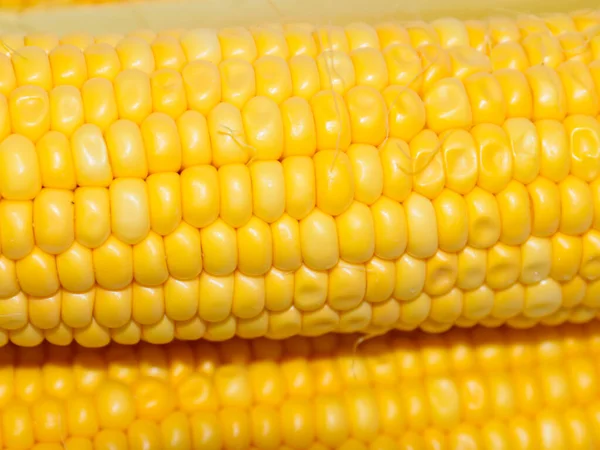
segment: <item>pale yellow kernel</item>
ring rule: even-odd
[[[291,97],[293,93],[293,84],[290,69],[285,59],[281,57],[272,55],[266,55],[261,57],[254,62],[254,69],[256,77],[257,93],[258,96],[264,96],[269,98],[279,105],[283,102]]]
[[[411,257],[406,253],[395,263],[396,269],[396,280],[393,297],[402,301],[413,300],[419,296],[425,284],[427,271],[427,266],[425,261]]]
[[[501,233],[501,219],[500,212],[496,198],[491,194],[476,186],[474,190],[465,196],[467,207],[469,225],[468,244],[473,247],[482,249],[491,247],[499,240]]]
[[[182,69],[182,76],[188,104],[189,108],[207,116],[212,109],[221,101],[222,90],[219,69],[214,63],[199,60],[190,62]]]
[[[569,151],[569,138],[562,123],[555,120],[542,120],[535,123],[540,138],[541,150],[541,159],[540,174],[552,181],[557,182],[564,180],[569,173],[571,162],[571,155]]]
[[[86,122],[99,126],[103,131],[110,125],[118,119],[118,110],[113,85],[109,80],[102,78],[93,78],[84,83],[81,94],[83,101]]]
[[[525,73],[532,91],[533,99],[533,120],[547,119],[562,120],[565,116],[567,111],[566,96],[564,88],[556,71],[550,67],[542,65],[539,65],[528,68]]]
[[[222,53],[220,43],[216,31],[208,28],[196,28],[187,30],[183,33],[179,39],[187,60],[191,62],[200,60],[210,62],[217,65],[222,59]]]
[[[85,58],[82,50],[72,45],[63,45],[56,46],[49,54],[49,60],[52,71],[54,86],[63,85],[71,85],[75,87],[80,88],[83,83],[87,78],[87,70]]]
[[[256,88],[255,73],[251,63],[241,59],[236,58],[232,59],[225,59],[219,65],[219,70],[221,81],[221,93],[222,101],[227,102],[239,109],[242,109],[246,103],[256,95]]]
[[[456,128],[467,128],[473,125],[473,116],[467,93],[463,84],[457,78],[445,78],[434,83],[424,94],[424,102],[427,113],[427,124],[430,129],[437,133]]]
[[[151,75],[150,79],[151,85],[151,92],[154,111],[164,113],[175,119],[185,112],[188,106],[186,96],[183,80],[181,74],[173,68],[164,68],[154,71]]]
[[[569,141],[569,147],[571,155],[571,174],[587,182],[593,182],[600,174],[600,152],[597,151],[600,144],[600,125],[596,119],[590,116],[580,115],[571,115],[565,119],[564,124]]]
[[[89,78],[100,77],[106,78],[110,80],[114,79],[121,69],[121,64],[118,55],[113,46],[106,43],[94,43],[84,48],[84,55],[86,62]]]
[[[432,202],[428,199],[416,193],[411,193],[408,198],[404,203],[407,221],[407,229],[408,235],[407,252],[413,256],[419,258],[427,258],[433,255],[438,247],[437,232],[437,225],[435,211]]]

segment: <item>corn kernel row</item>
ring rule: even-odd
[[[442,18],[429,23],[421,21],[390,21],[373,26],[363,23],[353,23],[343,27],[338,26],[320,27],[304,24],[298,24],[257,26],[246,29],[235,27],[220,31],[218,38],[223,47],[228,47],[235,53],[234,47],[250,48],[255,57],[271,54],[287,57],[303,52],[315,56],[320,49],[328,47],[346,52],[361,48],[383,49],[394,44],[405,44],[415,48],[427,45],[439,45],[445,48],[469,46],[485,53],[495,46],[510,42],[524,42],[531,36],[556,36],[559,40],[551,40],[553,46],[557,41],[569,53],[589,44],[596,47],[599,42],[595,41],[600,23],[600,14],[595,9],[567,14],[557,14],[540,16],[522,15],[516,18],[496,17],[485,20],[474,20],[462,21],[452,18]],[[62,36],[33,32],[26,35],[8,35],[0,36],[6,44],[5,52],[17,50],[25,46],[39,46],[49,51],[60,44],[71,44],[83,49],[94,43],[107,43],[114,46],[123,38],[137,37],[152,45],[157,39],[173,38],[181,39],[186,56],[194,52],[195,31],[176,29],[157,32],[150,30],[139,29],[123,35],[115,34],[92,36],[80,32]]]
[[[186,67],[190,63],[213,63],[223,75],[242,85],[241,79],[250,77],[273,82],[274,71],[285,76],[287,71],[280,66],[286,62],[291,66],[286,78],[277,81],[281,90],[291,80],[315,83],[314,79],[298,80],[304,73],[298,73],[307,59],[317,62],[311,71],[325,90],[333,77],[339,77],[347,85],[354,78],[359,85],[363,79],[377,85],[394,84],[425,70],[428,65],[441,66],[456,76],[474,70],[524,69],[539,63],[555,68],[564,61],[573,60],[588,63],[599,58],[600,52],[599,26],[589,27],[586,33],[565,32],[557,37],[549,32],[536,32],[520,40],[509,37],[485,37],[492,43],[482,48],[482,43],[470,42],[462,22],[451,19],[438,21],[439,31],[426,32],[428,25],[413,25],[418,36],[413,39],[400,24],[384,24],[376,28],[362,23],[344,27],[317,28],[307,25],[289,25],[282,29],[271,26],[252,28],[227,28],[219,30],[200,29],[183,32],[166,32],[157,36],[141,30],[126,36],[97,36],[74,35],[62,37],[46,34],[31,34],[24,36],[0,36],[4,52],[1,62],[0,93],[7,95],[15,86],[36,85],[48,91],[54,86],[69,85],[81,88],[86,80],[98,77],[113,80],[120,71],[136,69],[152,76],[152,83],[164,89],[178,81],[170,71],[184,74],[184,78],[199,74],[196,66]]]
[[[379,146],[388,138],[403,140],[400,165],[404,172],[422,172],[436,154],[451,152],[457,144],[467,146],[470,155],[479,150],[482,165],[497,146],[503,150],[501,170],[510,171],[514,162],[518,173],[529,169],[529,174],[516,173],[518,181],[529,182],[538,173],[559,182],[569,171],[591,182],[595,172],[586,167],[590,158],[596,167],[594,146],[598,139],[598,123],[600,80],[600,60],[587,66],[580,62],[564,62],[556,70],[543,66],[533,67],[524,72],[507,68],[493,73],[475,73],[461,80],[453,77],[437,79],[423,95],[403,86],[391,85],[380,92],[372,86],[362,85],[349,89],[344,96],[335,91],[321,90],[307,99],[294,95],[279,105],[271,97],[248,92],[249,99],[241,109],[209,93],[210,86],[198,84],[204,92],[181,94],[183,103],[172,118],[164,108],[152,113],[153,94],[133,82],[143,74],[135,69],[119,73],[127,81],[122,85],[97,78],[88,81],[94,88],[80,92],[73,86],[59,86],[48,95],[39,87],[25,86],[14,89],[7,100],[0,96],[0,156],[2,163],[0,195],[11,200],[32,200],[42,188],[108,187],[115,177],[144,178],[154,174],[181,171],[195,166],[211,164],[218,168],[225,165],[300,156],[313,156],[316,151],[336,149],[346,151],[352,143]],[[185,112],[186,99],[208,99],[206,117],[198,104]],[[556,158],[545,165],[539,149],[549,145],[567,148],[557,153],[546,149],[547,158]],[[447,167],[447,177],[460,177]],[[173,107],[159,96],[158,103]],[[471,130],[472,138],[461,129]],[[138,86],[134,92],[126,86]]]
[[[421,448],[460,449],[525,449],[538,450],[589,449],[600,445],[600,404],[597,399],[600,387],[600,322],[582,326],[539,327],[525,333],[506,329],[453,330],[442,336],[393,333],[361,343],[358,337],[330,335],[312,339],[294,338],[284,341],[232,340],[218,344],[200,342],[162,346],[111,346],[98,352],[74,346],[60,348],[45,345],[30,349],[7,346],[0,351],[3,368],[0,374],[0,448],[45,450],[130,449],[164,450],[257,448],[264,449],[410,449]]]

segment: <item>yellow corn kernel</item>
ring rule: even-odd
[[[43,251],[36,246],[32,252],[22,259],[16,262],[16,270],[17,278],[21,287],[22,291],[29,295],[37,297],[44,297],[52,295],[58,290],[59,286],[58,274],[57,274],[55,257]]]
[[[108,190],[103,188],[93,187],[82,187],[75,190],[74,196],[75,212],[75,237],[78,242],[88,248],[95,248],[100,246],[107,240],[110,235],[111,230],[110,215],[110,199]]]
[[[151,44],[152,51],[157,69],[163,69],[164,68],[173,69],[180,72],[186,61],[186,57],[181,44],[175,37],[169,36],[157,36]]]
[[[45,90],[38,86],[22,86],[13,90],[8,97],[8,105],[11,118],[11,124],[13,132],[24,136],[34,142],[40,139],[50,128],[50,103],[48,94]]]
[[[0,93],[6,96],[16,87],[16,82],[15,73],[10,58],[4,54],[0,54],[0,67],[2,70],[2,74],[0,77]]]
[[[114,79],[114,88],[119,118],[122,119],[130,120],[139,125],[152,112],[152,101],[150,80],[148,74],[136,69],[128,69],[119,72]]]
[[[405,142],[395,139],[389,139],[380,150],[380,157],[383,170],[383,194],[393,200],[400,202],[406,200],[412,188],[413,178],[410,168],[407,164],[410,159],[410,151],[408,146]]]
[[[184,169],[198,165],[209,164],[212,158],[207,121],[205,117],[196,111],[188,110],[179,116],[177,121],[178,132],[181,140],[182,152],[182,166]]]
[[[355,195],[355,200],[359,201],[368,205],[372,204],[382,195],[383,189],[383,169],[379,157],[379,153],[375,147],[365,145],[355,144],[350,147],[347,152],[352,167],[352,171],[354,175]]]
[[[371,212],[373,225],[374,239],[374,254],[381,258],[391,260],[400,257],[406,249],[408,242],[408,234],[405,210],[402,205],[395,202],[386,197],[381,197],[378,201],[371,206]]]
[[[340,258],[350,263],[364,263],[371,259],[374,253],[375,247],[375,224],[369,207],[359,202],[353,202],[351,206],[343,213],[336,217],[337,233],[340,250]]]
[[[316,138],[317,150],[321,151],[326,150],[334,150],[338,153],[347,149],[351,142],[351,129],[349,112],[344,98],[339,93],[329,90],[322,90],[311,98],[310,103],[315,123]]]
[[[218,172],[219,183],[220,213],[221,218],[228,224],[233,227],[238,227],[242,226],[248,222],[252,216],[252,195],[250,169],[246,166],[241,164],[230,164],[220,168]]]
[[[430,200],[416,193],[412,193],[404,203],[407,222],[408,241],[407,246],[407,252],[415,257],[423,258],[427,258],[433,255],[438,245],[437,236],[437,225],[435,211]]]
[[[312,156],[316,149],[316,137],[315,124],[312,111],[309,103],[305,99],[298,97],[293,97],[284,101],[280,106],[280,111],[282,119],[284,140],[282,157],[287,157],[297,155]]]
[[[83,83],[87,78],[87,69],[85,59],[82,51],[74,46],[64,44],[53,48],[49,55],[49,60],[52,71],[54,86],[66,84],[80,88]]]
[[[272,53],[261,57],[254,62],[254,69],[256,77],[257,95],[264,96],[269,98],[279,105],[293,95],[293,88],[292,79],[289,66],[284,58],[278,55]]]
[[[519,247],[506,245],[502,243],[498,243],[491,248],[488,253],[486,280],[486,285],[493,289],[500,290],[505,289],[517,281],[521,266],[521,253]]]
[[[90,124],[85,124],[75,131],[71,139],[71,144],[76,178],[78,186],[87,187],[108,187],[113,178],[113,175],[106,143],[102,134],[102,130],[96,125]]]
[[[201,243],[203,254],[203,268],[210,274],[217,276],[231,274],[237,266],[237,259],[238,257],[236,231],[222,219],[218,219],[214,222],[201,230]]]
[[[49,94],[50,110],[50,126],[51,130],[60,132],[69,137],[72,135],[74,131],[84,123],[84,108],[82,94],[80,90],[72,86],[65,85],[55,87]]]
[[[105,289],[117,290],[125,288],[132,282],[133,276],[133,260],[132,247],[124,243],[112,235],[100,246],[93,250],[93,262],[96,273],[96,282]]]
[[[92,253],[90,249],[85,247],[76,241],[70,248],[56,256],[56,260],[58,275],[61,285],[65,289],[70,292],[77,293],[81,293],[89,291],[94,286],[95,280]]]
[[[318,209],[314,209],[309,215],[300,221],[300,241],[303,261],[311,268],[315,270],[326,270],[331,268],[336,265],[339,259],[339,252],[337,232],[335,219]]]
[[[337,93],[343,95],[356,84],[356,76],[354,64],[349,54],[335,49],[325,49],[316,59],[317,65],[319,72],[321,89]]]
[[[493,70],[495,71],[505,69],[511,69],[520,71],[524,71],[530,64],[526,53],[522,46],[519,42],[509,41],[507,42],[500,43],[492,48],[490,54],[490,58]]]
[[[233,59],[224,59],[219,65],[219,69],[221,81],[221,97],[223,101],[234,106],[239,109],[242,109],[246,103],[256,95],[256,90],[255,73],[251,63],[240,59],[237,58]]]
[[[23,136],[17,134],[13,134],[2,141],[0,145],[0,195],[4,198],[10,200],[33,200],[41,189],[41,174],[35,147],[30,140]]]
[[[491,193],[495,194],[503,190],[508,184],[511,178],[513,170],[513,159],[511,154],[509,141],[507,133],[501,127],[491,124],[482,124],[474,127],[471,131],[478,152],[479,170],[478,186]]]
[[[165,308],[164,301],[164,290],[162,286],[155,288],[144,287],[139,284],[134,283],[132,287],[132,319],[141,325],[151,325],[158,322],[164,315]],[[166,281],[168,273],[165,278]]]
[[[352,202],[354,195],[354,181],[351,172],[352,168],[347,154],[339,151],[331,150],[324,150],[317,153],[314,158],[316,193],[316,204],[323,212],[335,216],[340,214],[347,210]]]
[[[385,100],[381,93],[372,87],[364,86],[355,86],[347,92],[345,98],[349,114],[352,139],[352,143],[358,143],[374,145],[380,145],[385,139],[387,135],[386,108]]]
[[[116,179],[111,185],[109,190],[111,209],[111,230],[118,239],[127,244],[134,245],[142,241],[146,236],[150,229],[150,212],[147,185],[142,180],[134,178]]]
[[[531,228],[532,235],[543,237],[550,237],[557,231],[560,223],[560,198],[558,186],[547,179],[543,177],[538,177],[531,183],[527,187],[532,208],[531,213],[532,217]]]
[[[210,29],[199,28],[185,31],[180,37],[180,42],[187,60],[192,61],[202,60],[209,61],[215,64],[221,61],[222,55],[219,40],[215,31]]]
[[[476,248],[488,248],[495,244],[499,239],[501,234],[501,219],[499,207],[496,198],[491,194],[480,188],[476,187],[473,191],[465,196],[465,200],[467,204],[467,214],[469,223],[468,244]]]
[[[423,260],[414,258],[405,253],[401,258],[396,261],[396,282],[393,295],[395,299],[402,301],[414,300],[420,295],[425,283],[426,273],[426,264]]]
[[[558,233],[551,238],[552,242],[552,254],[551,277],[556,280],[561,281],[566,281],[570,280],[575,276],[579,269],[583,252],[582,242],[581,238]]]
[[[153,54],[149,44],[141,38],[133,36],[121,39],[115,47],[117,53],[123,70],[132,69],[136,69],[149,74],[153,72],[155,68],[155,63]]]
[[[464,86],[461,81],[455,78],[447,78],[435,82],[425,94],[423,99],[427,113],[427,126],[436,133],[440,133],[449,129],[460,128],[467,128],[471,126],[473,122],[473,116],[467,93]]]
[[[72,191],[52,189],[43,189],[33,202],[33,226],[36,244],[44,251],[48,253],[57,255],[65,251],[70,247],[74,240],[75,235],[74,230],[74,197]]]
[[[504,128],[510,140],[513,158],[514,178],[518,181],[526,184],[531,183],[540,172],[541,158],[540,144],[537,132],[533,123],[526,119],[510,118],[504,124]]]
[[[564,126],[561,122],[554,120],[542,120],[535,123],[540,140],[541,150],[540,173],[543,176],[554,182],[560,182],[566,178],[570,170],[571,160],[571,156],[568,151],[569,145],[569,137]]]
[[[168,173],[164,172],[151,175],[146,179],[148,191],[148,196],[150,223],[153,230],[157,233],[164,236],[174,231],[181,221],[182,217],[182,201],[180,177],[177,173]]]
[[[14,261],[9,259],[4,256],[0,256],[0,298],[9,298],[17,295],[19,291],[18,282],[16,274],[16,269]]]
[[[3,255],[12,260],[18,260],[28,255],[34,248],[33,213],[33,202],[29,201],[14,201],[2,199],[0,202],[0,241]]]
[[[246,61],[253,62],[257,56],[257,48],[251,34],[247,29],[240,27],[231,27],[229,28],[222,28],[217,34],[221,49],[222,56],[224,60],[230,58],[238,58]]]
[[[244,274],[250,276],[263,276],[271,267],[273,256],[273,240],[269,225],[257,217],[252,217],[246,224],[237,229],[237,242],[239,243],[238,264],[239,270]]]
[[[290,58],[288,63],[292,82],[293,92],[294,98],[301,98],[310,101],[315,94],[320,91],[320,82],[319,71],[315,59],[305,54],[300,54]]]
[[[522,71],[514,69],[501,69],[494,72],[494,77],[499,81],[503,94],[504,98],[507,103],[506,110],[507,117],[533,118],[533,95],[526,74]]]
[[[589,185],[583,181],[571,175],[569,175],[566,179],[559,183],[561,211],[560,232],[569,235],[579,235],[585,232],[591,227],[593,219],[593,201]]]
[[[469,228],[468,223],[467,205],[463,197],[451,190],[445,189],[433,202],[438,229],[438,241],[440,249],[447,252],[454,252],[462,250],[467,245]]]
[[[252,153],[252,149],[245,143],[245,136],[241,113],[237,108],[228,103],[221,103],[212,109],[208,117],[208,124],[213,152],[213,164],[218,168],[225,164],[246,163]]]
[[[114,47],[106,43],[92,43],[83,50],[89,78],[101,77],[113,80],[120,71],[121,69],[121,64],[118,55],[115,50]]]
[[[152,73],[150,78],[153,107],[154,111],[166,114],[176,120],[187,108],[187,101],[182,77],[180,73],[173,69],[167,68],[163,68]]]
[[[291,23],[283,25],[283,29],[290,56],[300,55],[305,54],[312,57],[316,56],[317,50],[317,44],[312,34],[315,27],[311,24],[305,23]]]
[[[45,51],[39,47],[35,46],[27,46],[19,49],[19,57],[11,59],[18,87],[27,85],[36,86],[48,91],[52,88],[52,74],[49,60]]]
[[[6,98],[7,97],[0,93],[0,119],[2,120],[2,124],[0,127],[0,138],[3,139],[9,135],[11,131],[11,127],[9,115],[10,115],[9,110],[8,102]]]
[[[440,152],[441,143],[437,136],[429,130],[423,130],[415,136],[409,145],[410,151],[410,155],[406,169],[413,175],[413,191],[430,199],[434,199],[442,190],[445,183],[445,179],[443,165],[443,158]]]
[[[600,143],[600,125],[596,119],[590,116],[578,115],[571,115],[565,119],[563,123],[569,140],[569,147],[571,155],[571,174],[587,182],[593,182],[600,174],[600,155],[597,150]]]
[[[145,179],[148,175],[148,165],[141,133],[139,127],[134,123],[128,120],[118,120],[113,122],[111,123],[105,131],[105,138],[114,178],[138,178]]]
[[[281,157],[283,150],[283,125],[281,115],[277,104],[272,100],[266,97],[256,96],[245,103],[241,112],[243,124],[248,146],[252,149],[252,160],[276,160]]]
[[[569,115],[576,114],[585,114],[594,115],[598,113],[599,103],[598,93],[594,84],[591,72],[585,63],[578,61],[567,61],[557,66],[557,71],[560,77],[565,90],[567,106],[567,112]]]
[[[298,221],[286,214],[282,216],[279,220],[271,224],[271,233],[273,249],[273,266],[282,271],[295,271],[301,266],[302,258],[300,240],[300,230]],[[277,279],[274,274],[278,273],[270,271],[266,277],[273,276],[273,280]]]
[[[257,52],[259,56],[266,55],[275,55],[287,59],[289,55],[287,42],[285,38],[283,26],[273,25],[268,25],[252,27],[250,29],[257,47]]]
[[[182,172],[180,177],[181,187],[182,214],[183,220],[195,227],[199,228],[203,228],[212,223],[219,217],[220,197],[218,173],[214,167],[210,166],[196,166],[187,169]]]
[[[171,233],[164,237],[165,252],[169,273],[174,277],[181,280],[189,280],[198,276],[202,269],[202,251],[207,252],[202,242],[202,237],[199,230],[182,221],[177,228]]]
[[[165,313],[171,320],[183,321],[191,319],[197,313],[199,301],[199,278],[187,281],[177,280],[173,278],[169,278],[164,286]]]
[[[210,62],[198,60],[189,62],[182,70],[182,77],[188,105],[190,109],[197,111],[206,116],[221,100],[221,81],[219,71],[216,65]]]
[[[525,72],[532,91],[533,105],[533,120],[546,119],[563,120],[567,111],[566,94],[562,83],[556,71],[549,66],[539,65],[528,68]]]
[[[170,117],[163,113],[155,112],[146,117],[141,124],[141,132],[146,152],[146,156],[148,163],[148,170],[150,174],[166,172],[176,172],[180,170],[182,161],[182,154],[181,143],[175,121]]]
[[[496,195],[497,204],[500,212],[501,224],[501,231],[500,240],[507,245],[519,245],[525,242],[531,232],[531,209],[529,195],[528,191],[524,185],[515,181],[511,181],[505,189]]]

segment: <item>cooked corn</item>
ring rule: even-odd
[[[436,331],[477,324],[528,327],[538,323],[584,322],[598,315],[600,284],[600,48],[591,34],[600,16],[546,18],[546,29],[519,40],[519,22],[488,21],[492,48],[466,38],[474,24],[446,20],[407,28],[393,24],[319,28],[296,25],[268,28],[193,30],[174,35],[139,33],[122,38],[106,36],[91,40],[38,34],[11,41],[0,61],[0,344],[34,345],[45,339],[62,345],[74,340],[87,346],[144,341],[162,343],[177,339],[318,335],[328,332],[377,332],[391,328]],[[580,53],[569,56],[560,42],[566,33],[587,33]]]
[[[1,448],[45,450],[130,449],[162,450],[175,449],[391,449],[487,449],[576,450],[600,447],[600,409],[599,394],[600,321],[584,325],[535,328],[527,331],[495,329],[452,330],[442,337],[418,332],[409,335],[397,332],[361,343],[356,335],[335,335],[279,341],[235,339],[224,343],[173,343],[166,346],[111,346],[102,350],[44,345],[26,350],[9,345],[0,350],[2,368],[0,372]]]

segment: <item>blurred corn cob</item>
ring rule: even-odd
[[[46,345],[27,350],[10,345],[0,350],[2,369],[0,373],[1,448],[46,450],[129,449],[367,449],[483,449],[580,450],[600,447],[600,415],[599,388],[600,324],[595,322],[579,326],[538,327],[525,331],[498,329],[451,330],[442,337],[420,333],[394,333],[366,342],[356,349],[357,336],[330,335],[318,338],[292,338],[286,341],[234,340],[216,344],[198,341],[188,344],[121,346],[113,345],[101,350]]]
[[[405,26],[395,23],[322,28],[304,25],[135,33],[126,36],[52,35],[2,36],[5,52],[0,58],[0,341],[32,346],[45,339],[62,345],[74,340],[86,346],[180,339],[313,335],[329,332],[379,332],[391,328],[442,331],[454,325],[529,327],[537,323],[585,322],[598,315],[600,265],[600,158],[599,147],[600,36],[596,36],[600,15],[589,14],[514,21],[463,22],[448,19]]]

